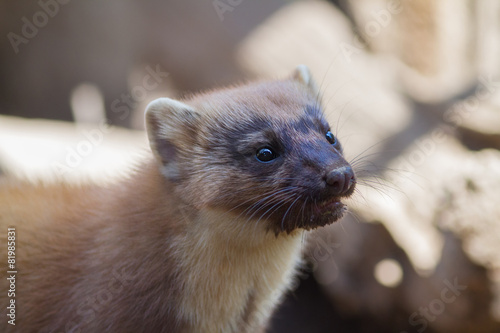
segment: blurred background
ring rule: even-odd
[[[294,288],[275,315],[269,332],[281,333],[308,332],[500,332],[500,2],[493,0],[362,0],[316,1],[254,0],[126,0],[90,1],[74,0],[0,1],[0,143],[0,170],[30,178],[107,181],[118,176],[145,153],[147,145],[143,129],[143,111],[148,102],[164,95],[175,99],[195,92],[259,78],[273,79],[288,76],[297,64],[308,64],[321,90],[324,108],[360,178],[359,191],[349,202],[350,214],[340,222],[309,235],[306,255],[308,262],[297,279]]]

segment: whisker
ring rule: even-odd
[[[287,215],[291,209],[300,197],[301,196],[297,196],[297,197],[292,203],[287,210],[284,215],[281,222],[281,229],[283,232],[284,228],[284,221]]]
[[[379,145],[386,142],[387,141],[393,139],[393,137],[387,137],[387,138],[380,141],[372,145],[371,145],[362,151],[352,158],[350,159],[350,163],[355,163],[357,159],[358,158],[365,155],[362,155],[371,149],[372,149],[378,145]]]
[[[279,202],[275,204],[270,208],[263,213],[256,222],[256,226],[260,220],[269,212],[271,212],[270,214],[271,216],[273,212],[284,206],[287,202]]]
[[[265,204],[261,207],[259,207],[260,203],[256,203],[252,205],[252,209],[248,211],[247,216],[251,211],[251,210],[255,209],[254,213],[247,218],[247,221],[251,220],[255,214],[259,212],[259,210],[264,208],[272,204],[276,201],[280,202],[284,200],[281,199],[286,199],[288,198],[290,194],[289,193],[294,189],[287,189],[287,191],[283,191],[277,195],[275,196],[273,193],[273,200],[271,200]]]
[[[350,210],[348,210],[347,213],[348,215],[353,217],[357,222],[358,223],[363,223],[360,217],[358,217],[356,213]]]
[[[285,189],[281,189],[271,190],[270,192],[262,193],[261,193],[250,198],[228,210],[228,212],[230,212],[234,210],[251,201],[264,197],[264,198],[259,200],[265,200],[270,197],[274,196],[278,194],[282,191],[286,190],[286,187]],[[234,197],[235,193],[233,191],[230,196],[229,194],[227,198],[231,198]],[[251,188],[247,188],[249,189],[244,189],[250,191],[255,191],[255,189]],[[240,188],[240,190],[238,193],[243,192]]]
[[[305,199],[303,204],[301,208],[301,220],[304,221],[304,217],[305,209],[307,202],[309,198],[307,196],[306,199]]]

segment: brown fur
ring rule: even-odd
[[[320,113],[304,112],[319,109],[313,83],[306,68],[299,68],[292,79],[254,84],[195,96],[184,104],[163,98],[150,104],[146,118],[151,147],[156,158],[147,160],[127,179],[110,186],[53,184],[31,184],[14,180],[4,181],[0,188],[0,223],[6,232],[8,226],[16,226],[17,246],[16,330],[27,332],[259,332],[263,330],[274,308],[290,283],[300,258],[302,231],[330,223],[341,217],[344,209],[338,200],[353,193],[354,178],[349,180],[349,189],[339,194],[324,184],[325,172],[347,166],[338,145],[330,145],[323,136],[327,125]],[[271,163],[262,163],[256,160],[255,153],[263,145],[278,145],[281,156]],[[6,309],[6,279],[1,279],[0,307]],[[0,268],[5,273],[6,251],[1,251]],[[4,309],[0,326],[3,332],[8,328]],[[4,237],[0,246],[6,248]]]
[[[15,226],[17,233],[17,262],[18,272],[16,289],[17,317],[16,329],[23,332],[46,331],[78,332],[74,328],[86,328],[81,331],[104,331],[107,326],[114,332],[141,332],[146,319],[157,332],[172,330],[162,328],[172,327],[174,320],[168,311],[167,304],[173,301],[171,297],[159,296],[175,294],[171,277],[174,264],[165,246],[178,230],[180,218],[165,199],[168,188],[154,165],[150,164],[117,188],[100,188],[93,186],[72,187],[60,184],[54,185],[5,184],[0,192],[0,213],[3,225]],[[6,290],[6,279],[2,279],[2,290]],[[2,265],[7,261],[2,251]],[[2,320],[0,327],[6,327],[6,321]],[[2,310],[5,296],[2,292]]]

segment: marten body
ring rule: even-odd
[[[340,199],[353,193],[355,178],[321,113],[313,83],[306,68],[300,66],[291,79],[250,85],[195,96],[184,103],[162,98],[150,104],[146,113],[147,130],[154,157],[144,162],[127,179],[109,186],[88,185],[74,186],[62,184],[35,185],[15,180],[0,181],[0,223],[6,235],[8,226],[16,228],[16,331],[28,332],[263,332],[272,311],[289,285],[299,261],[303,231],[334,222],[341,217],[345,209]],[[7,280],[2,278],[0,299],[4,318],[0,322],[1,332],[12,326],[6,322]],[[6,273],[7,257],[2,251],[1,270]],[[1,239],[1,247],[6,249],[5,238]]]

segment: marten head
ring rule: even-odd
[[[198,95],[184,102],[163,98],[155,100],[147,107],[146,116],[147,129],[151,147],[160,165],[161,172],[174,186],[177,196],[186,203],[200,209],[220,209],[248,218],[248,222],[262,221],[267,229],[277,233],[290,232],[298,228],[310,229],[329,224],[341,218],[346,209],[340,200],[352,195],[356,182],[354,172],[343,156],[342,147],[325,118],[317,98],[318,94],[307,67],[298,66],[291,78],[285,80],[252,84]]]

